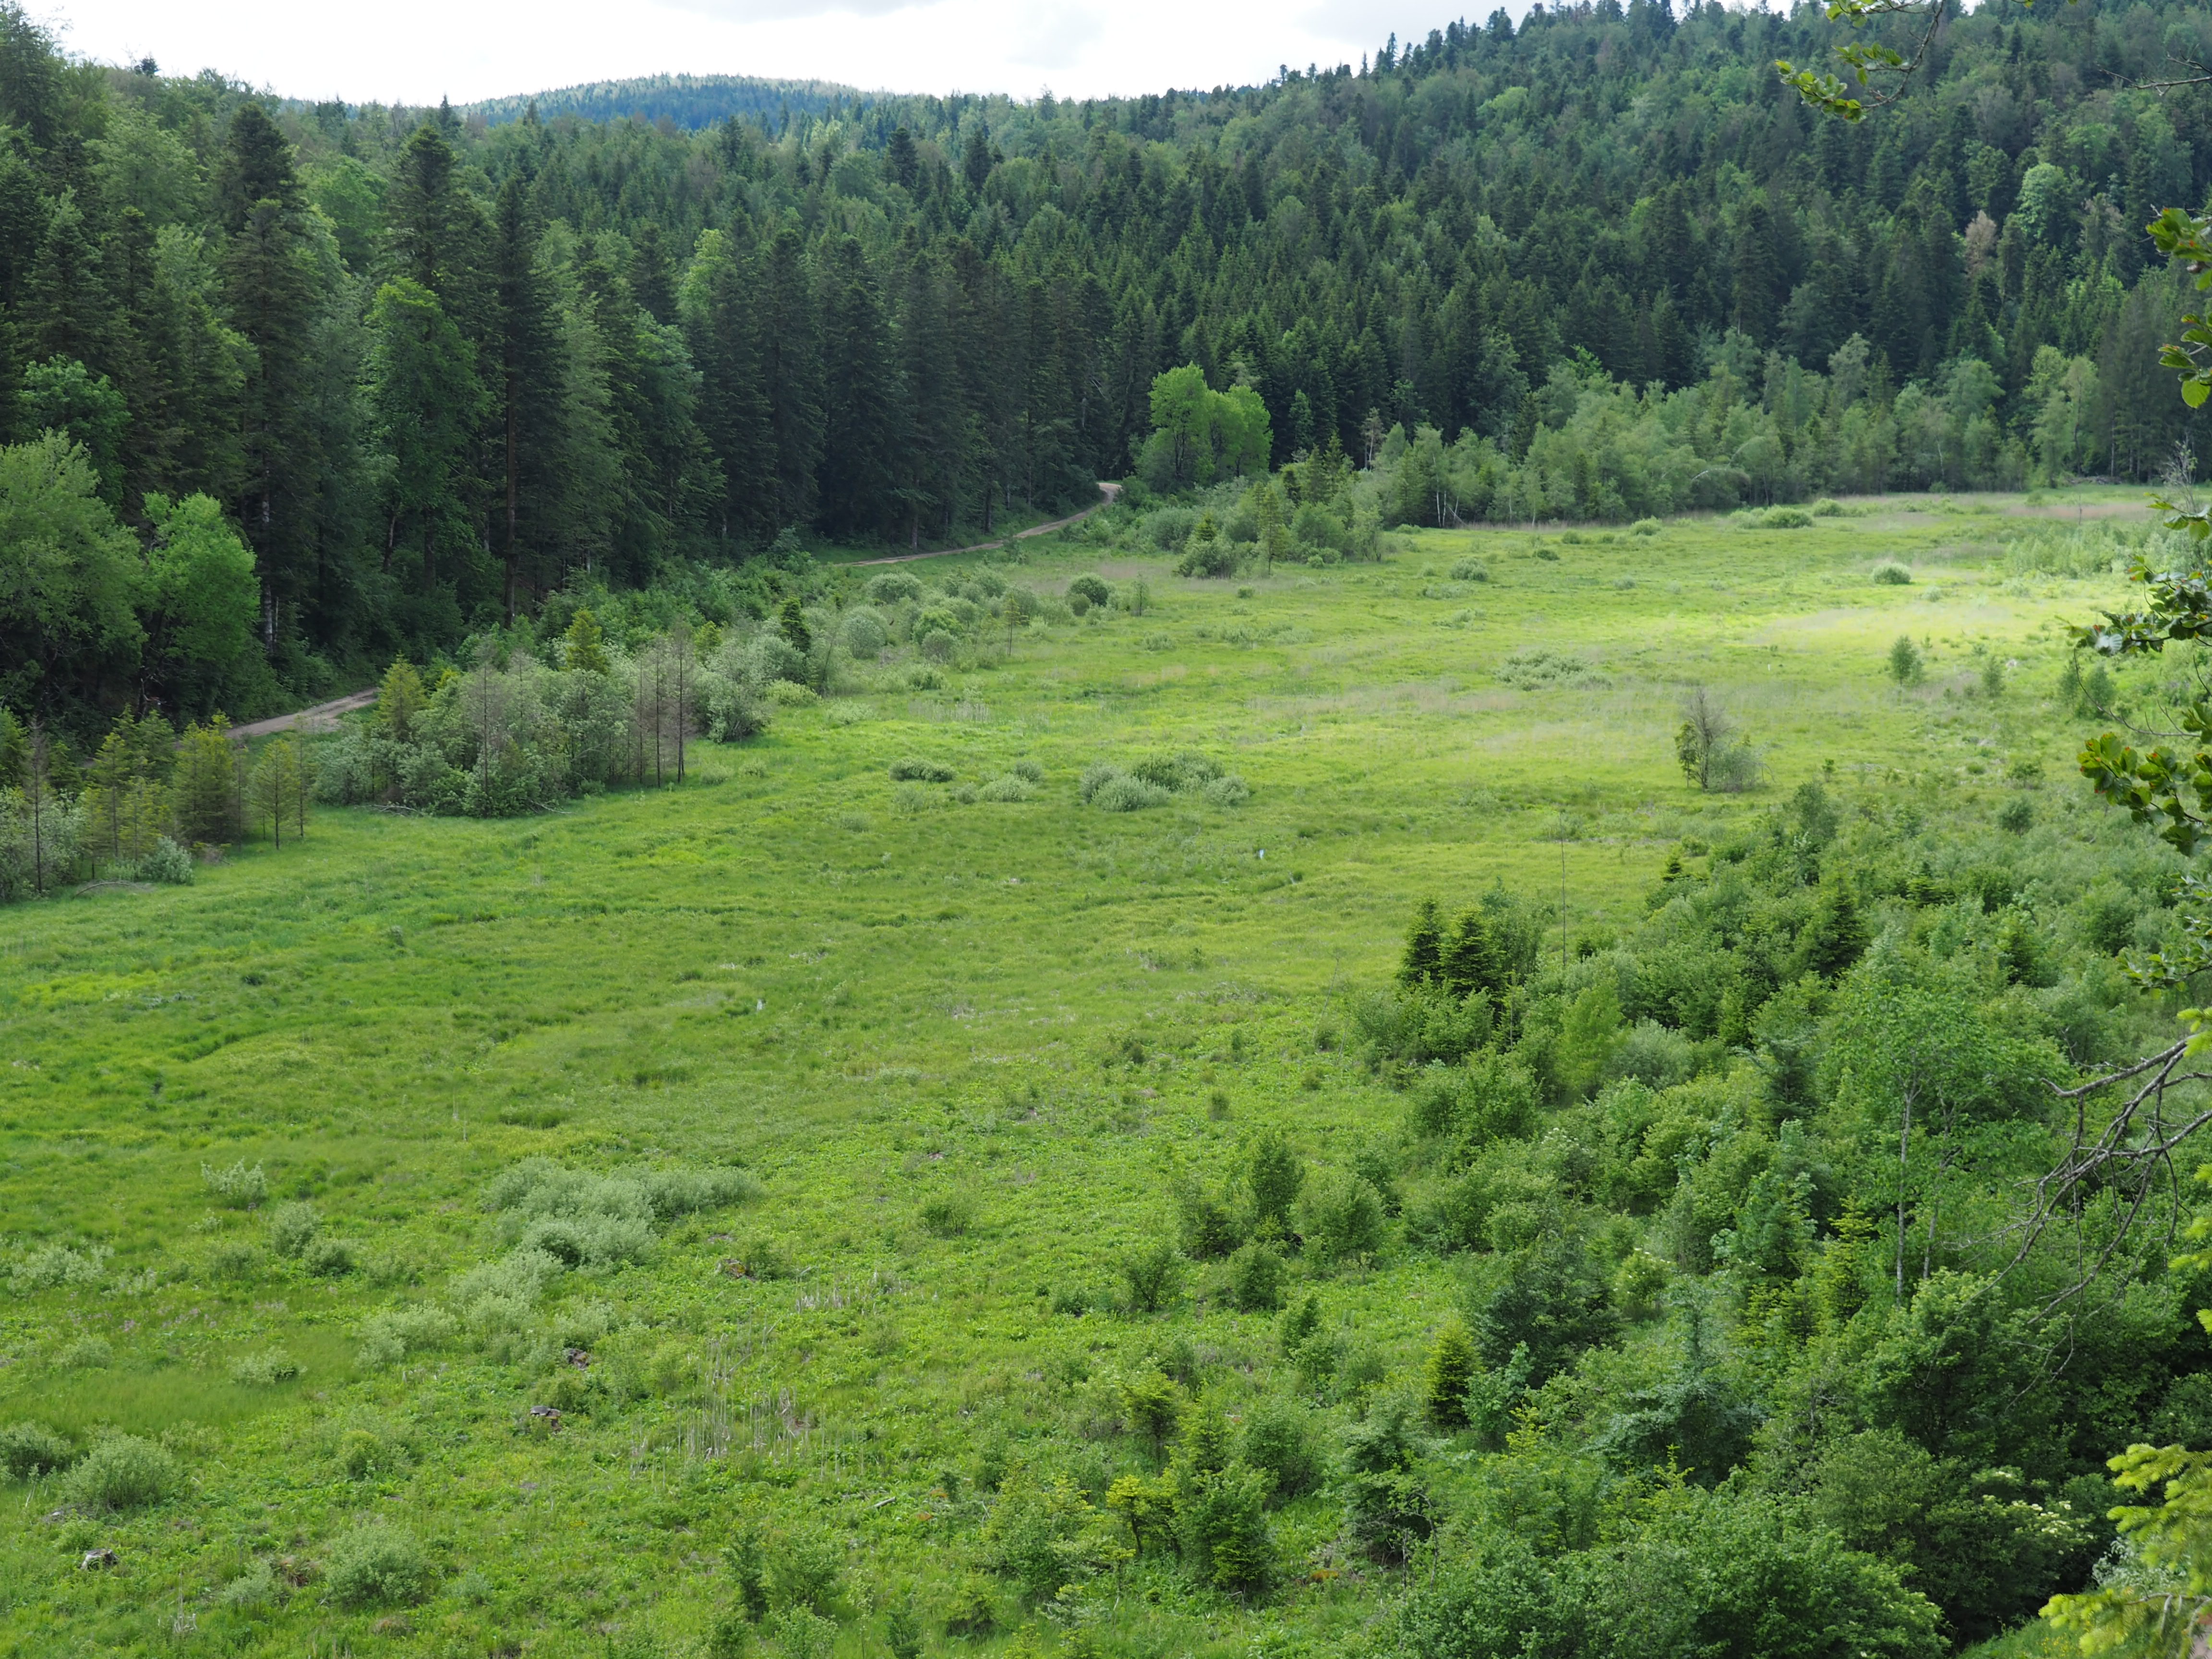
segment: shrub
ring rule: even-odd
[[[1771,529],[1789,529],[1809,527],[1813,521],[1812,515],[1803,509],[1793,507],[1776,507],[1766,512],[1759,520],[1759,527]]]
[[[1120,1266],[1132,1311],[1143,1314],[1157,1313],[1174,1302],[1180,1293],[1184,1271],[1184,1259],[1174,1245],[1163,1239],[1124,1253]]]
[[[1188,577],[1204,578],[1228,577],[1235,573],[1238,561],[1236,544],[1224,536],[1202,540],[1194,537],[1175,567],[1177,574]]]
[[[1143,520],[1142,535],[1160,552],[1173,552],[1181,550],[1196,526],[1199,516],[1195,510],[1188,507],[1170,506],[1156,509]]]
[[[793,1607],[779,1614],[774,1622],[775,1639],[779,1651],[787,1659],[830,1659],[836,1647],[839,1626],[835,1621],[807,1608]]]
[[[1241,806],[1249,799],[1251,791],[1241,776],[1231,774],[1207,781],[1202,787],[1203,797],[1211,805],[1225,807]]]
[[[1267,1474],[1273,1483],[1271,1498],[1276,1503],[1289,1502],[1321,1488],[1328,1473],[1310,1410],[1294,1400],[1272,1395],[1261,1398],[1245,1415],[1239,1455],[1244,1463]]]
[[[933,628],[918,636],[917,650],[929,662],[941,664],[949,660],[957,653],[957,641],[954,635],[940,628]]]
[[[1900,562],[1892,559],[1879,562],[1873,568],[1870,577],[1875,583],[1884,585],[1909,585],[1912,580],[1909,568]]]
[[[1654,518],[1644,518],[1636,521],[1630,526],[1630,534],[1640,537],[1650,537],[1659,535],[1663,527],[1660,520]]]
[[[328,1595],[336,1605],[356,1607],[385,1605],[412,1605],[426,1599],[433,1588],[435,1572],[428,1558],[410,1534],[384,1522],[371,1522],[343,1536],[331,1549],[326,1565]]]
[[[53,1431],[37,1422],[21,1420],[0,1425],[0,1473],[12,1480],[24,1480],[34,1475],[66,1469],[76,1455],[68,1442]]]
[[[1451,580],[1464,582],[1487,582],[1492,574],[1486,561],[1472,554],[1460,557],[1449,568],[1448,575]]]
[[[1170,799],[1171,791],[1117,770],[1097,785],[1088,796],[1090,802],[1103,811],[1116,812],[1137,811],[1164,805]]]
[[[1044,771],[1041,763],[1032,758],[1024,758],[1015,761],[1009,769],[1011,774],[1033,785],[1041,785],[1044,780]]]
[[[2013,834],[2024,834],[2033,826],[2034,811],[2033,802],[2026,797],[2018,797],[2007,803],[1997,814],[1996,822],[2000,829]]]
[[[436,1307],[395,1310],[370,1316],[360,1328],[356,1363],[364,1370],[378,1369],[398,1363],[410,1352],[441,1345],[456,1336],[459,1326],[451,1315]]]
[[[790,708],[807,705],[817,701],[817,696],[811,688],[787,679],[776,679],[765,687],[765,696],[769,702],[777,707]]]
[[[1241,1310],[1249,1312],[1273,1311],[1280,1308],[1284,1298],[1285,1264],[1280,1255],[1269,1245],[1258,1243],[1244,1246],[1231,1260],[1230,1273],[1230,1299]]]
[[[1189,1484],[1177,1509],[1184,1559],[1204,1585],[1233,1593],[1261,1590],[1273,1577],[1276,1563],[1274,1541],[1264,1512],[1271,1483],[1267,1474],[1237,1462],[1216,1473],[1199,1475]]]
[[[313,1276],[329,1278],[344,1277],[356,1271],[360,1264],[358,1247],[350,1241],[328,1237],[316,1237],[300,1251],[301,1264]]]
[[[64,1370],[104,1369],[114,1362],[114,1352],[110,1343],[99,1336],[87,1335],[79,1338],[61,1350],[56,1357],[56,1364]]]
[[[128,1510],[161,1503],[182,1489],[185,1474],[175,1457],[161,1446],[136,1436],[118,1435],[99,1441],[66,1477],[64,1490],[70,1501],[87,1510],[103,1513]]]
[[[1530,690],[1562,687],[1576,689],[1604,688],[1610,682],[1583,659],[1541,647],[1523,647],[1507,655],[1496,672],[1498,678],[1517,689]]]
[[[252,1276],[258,1264],[259,1252],[250,1243],[236,1240],[218,1242],[209,1248],[202,1259],[200,1270],[208,1278],[217,1280],[246,1279]]]
[[[1821,498],[1814,502],[1809,510],[1814,518],[1844,516],[1844,510],[1840,502],[1832,498]]]
[[[194,879],[194,866],[191,854],[165,834],[159,837],[152,848],[137,861],[135,872],[137,879],[145,882],[176,885],[191,884]]]
[[[889,632],[880,615],[872,609],[857,607],[844,616],[842,623],[842,633],[847,649],[856,658],[873,659],[881,652],[889,641]]]
[[[1103,580],[1093,574],[1085,574],[1076,578],[1068,585],[1067,592],[1071,602],[1079,596],[1091,606],[1103,607],[1109,605],[1112,595],[1111,591]]]
[[[1026,801],[1033,798],[1035,792],[1030,783],[1020,776],[1007,775],[990,780],[982,786],[978,793],[981,800],[998,803],[1015,803]]]
[[[1315,1183],[1304,1196],[1302,1206],[1303,1231],[1308,1251],[1324,1266],[1370,1258],[1381,1252],[1384,1236],[1384,1216],[1381,1200],[1369,1183],[1351,1176],[1333,1176]]]
[[[909,756],[896,760],[890,764],[889,775],[894,781],[907,781],[951,782],[955,775],[951,768],[936,761]]]
[[[298,1257],[320,1232],[322,1222],[319,1212],[313,1203],[297,1200],[280,1206],[273,1213],[270,1223],[270,1248],[281,1257]]]
[[[970,1573],[962,1578],[945,1612],[945,1626],[948,1635],[973,1638],[988,1635],[995,1627],[995,1597],[990,1580],[980,1574]]]
[[[782,1538],[767,1559],[766,1583],[772,1603],[781,1608],[804,1608],[817,1613],[827,1612],[841,1589],[844,1564],[844,1547],[837,1539],[825,1533],[805,1531]]]
[[[964,1235],[974,1223],[973,1202],[964,1194],[940,1194],[925,1200],[919,1212],[922,1226],[933,1237],[947,1240]]]
[[[256,1560],[237,1577],[225,1584],[220,1594],[220,1601],[226,1607],[244,1612],[271,1607],[279,1600],[282,1593],[280,1582],[270,1564],[264,1560]]]
[[[82,1252],[58,1245],[46,1245],[21,1260],[9,1277],[10,1288],[19,1295],[46,1289],[91,1285],[103,1278],[106,1251],[98,1248]]]
[[[924,591],[922,584],[915,574],[904,571],[886,571],[871,578],[864,590],[866,598],[872,605],[886,605],[920,600]]]
[[[1068,597],[1066,602],[1070,613],[1078,619],[1086,616],[1093,606],[1086,595],[1080,592],[1072,592]]]
[[[270,1387],[283,1382],[295,1379],[302,1374],[302,1367],[282,1348],[274,1348],[257,1353],[241,1356],[232,1363],[228,1373],[232,1381],[247,1386]]]
[[[264,1171],[258,1163],[250,1170],[240,1160],[226,1170],[216,1170],[204,1164],[200,1167],[204,1183],[212,1198],[228,1208],[257,1209],[266,1200],[268,1189]]]

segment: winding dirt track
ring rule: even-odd
[[[1086,519],[1118,499],[1122,486],[1118,483],[1101,482],[1098,486],[1103,500],[1082,512],[1058,520],[1041,524],[998,539],[966,547],[896,556],[853,562],[857,566],[875,566],[923,560],[1002,548],[1012,541],[1052,532]]]
[[[228,732],[232,739],[239,742],[295,729],[307,732],[319,732],[337,730],[338,717],[371,705],[377,700],[377,689],[373,687],[289,714],[233,726]]]
[[[307,732],[324,732],[337,729],[339,717],[374,704],[379,693],[373,687],[288,714],[233,726],[228,734],[234,741],[243,741],[295,729]],[[1001,538],[967,547],[896,556],[854,562],[861,566],[886,565],[1002,548],[1011,542],[1050,532],[1084,520],[1114,502],[1122,490],[1119,483],[1102,482],[1098,486],[1103,500],[1080,513],[1020,531]]]

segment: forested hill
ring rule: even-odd
[[[521,119],[534,107],[542,119],[571,116],[592,122],[629,118],[692,131],[728,119],[755,121],[777,132],[794,117],[814,116],[857,104],[862,95],[854,88],[817,80],[787,80],[738,76],[662,75],[617,81],[590,82],[535,94],[483,100],[465,106],[465,116],[480,116],[490,125]]]
[[[2212,53],[2212,13],[2185,3],[1990,9],[1956,21],[1905,102],[1856,126],[1817,120],[1778,86],[1771,60],[1826,61],[1835,33],[1812,7],[1792,15],[1610,1],[1436,32],[1413,48],[1254,88],[1101,102],[902,97],[709,127],[529,113],[510,122],[337,104],[264,108],[234,86],[71,63],[16,4],[0,5],[0,409],[12,422],[8,510],[76,526],[77,553],[25,574],[0,622],[0,700],[52,714],[158,698],[180,714],[252,702],[255,685],[317,690],[402,649],[428,653],[574,580],[644,584],[683,560],[742,558],[781,536],[916,543],[1089,497],[1093,479],[1129,471],[1164,369],[1195,363],[1215,388],[1257,391],[1273,462],[1334,444],[1369,469],[1398,467],[1385,511],[1419,519],[1617,517],[1848,488],[1984,485],[2075,471],[2151,472],[2190,419],[2154,358],[2180,303],[2139,231],[2155,205],[2201,203],[2212,176],[2207,94],[2130,90],[2168,53]],[[196,657],[210,601],[133,576],[163,499],[217,501],[251,550],[256,650]]]

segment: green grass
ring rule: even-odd
[[[324,811],[301,845],[247,851],[185,889],[103,892],[0,911],[0,1155],[9,1243],[109,1246],[104,1285],[10,1296],[0,1321],[0,1417],[165,1436],[191,1473],[191,1495],[134,1517],[52,1522],[53,1480],[18,1486],[0,1522],[0,1652],[602,1654],[611,1632],[693,1652],[733,1589],[720,1553],[744,1517],[845,1540],[844,1653],[881,1652],[879,1607],[902,1593],[939,1616],[974,1548],[978,1465],[1048,1455],[1092,1479],[1143,1460],[1112,1424],[1114,1378],[1178,1338],[1218,1360],[1230,1394],[1265,1386],[1277,1364],[1272,1321],[1206,1297],[1161,1319],[1054,1316],[1051,1293],[1109,1289],[1118,1254],[1166,1225],[1172,1172],[1217,1170],[1256,1128],[1280,1127],[1320,1165],[1396,1128],[1403,1101],[1319,1034],[1343,1028],[1342,997],[1386,975],[1413,900],[1499,883],[1565,909],[1569,936],[1626,919],[1679,839],[1712,836],[1808,777],[1860,799],[1993,813],[2008,764],[2042,765],[2045,815],[2085,810],[2069,763],[2080,733],[2050,702],[2068,623],[2118,597],[2118,580],[2007,576],[1995,555],[2018,501],[1893,503],[1785,532],[1685,520],[1660,533],[1401,532],[1387,563],[1192,584],[1126,550],[1042,538],[1024,579],[1147,575],[1156,606],[996,640],[933,694],[859,688],[738,750],[701,745],[694,783],[501,823]],[[440,1297],[454,1273],[505,1249],[481,1196],[491,1176],[536,1153],[582,1167],[744,1163],[767,1183],[761,1203],[667,1224],[650,1261],[557,1289],[548,1307],[593,1329],[593,1366],[634,1395],[530,1431],[553,1376],[462,1340],[361,1374],[354,1328],[372,1311]],[[1099,1651],[1328,1652],[1391,1591],[1389,1574],[1337,1571],[1335,1509],[1315,1497],[1280,1512],[1285,1584],[1251,1609],[1132,1568]],[[311,1195],[367,1267],[333,1281],[260,1254],[246,1278],[213,1277],[211,1251],[266,1240],[266,1215],[212,1208],[199,1171],[262,1163],[276,1200]],[[1326,1308],[1395,1375],[1409,1375],[1455,1291],[1448,1267],[1405,1256],[1322,1285]],[[365,1516],[401,1521],[429,1548],[441,1588],[402,1612],[330,1606],[311,1566]],[[1200,749],[1249,781],[1249,804],[1107,814],[1076,802],[1085,765]],[[1679,697],[1705,683],[1765,751],[1769,787],[1741,799],[1692,794],[1671,755]],[[1535,646],[1585,661],[1592,684],[1522,691],[1498,677],[1506,656]],[[306,1581],[276,1606],[231,1609],[214,1592],[261,1558]],[[953,795],[1029,757],[1045,769],[1034,800],[959,805]],[[281,1345],[306,1374],[265,1389],[232,1382],[234,1359]],[[1900,693],[1881,670],[1899,633],[1924,642],[1928,682]],[[998,1646],[1066,1644],[1005,1595]],[[2038,509],[2055,516],[2132,511],[2132,495],[2081,491]],[[896,785],[887,767],[909,754],[948,763],[956,785]],[[61,1352],[86,1334],[112,1345],[107,1368],[58,1370]],[[2001,699],[1976,689],[1986,653],[2017,665]],[[777,1255],[789,1277],[732,1279],[723,1264]],[[95,1543],[117,1549],[118,1571],[76,1570]],[[1885,556],[1913,567],[1910,586],[1869,580]],[[1468,552],[1487,558],[1488,582],[1449,579]]]

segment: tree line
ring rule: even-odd
[[[401,652],[423,658],[581,578],[621,587],[819,538],[920,545],[1085,499],[1097,477],[1257,465],[1339,451],[1362,471],[1410,456],[1398,517],[1607,516],[1838,489],[2156,473],[2194,418],[2162,393],[2153,352],[2175,297],[2133,227],[2212,184],[2204,98],[2116,88],[2203,22],[2185,7],[1958,21],[1934,76],[1879,124],[1815,124],[1774,84],[1769,60],[1826,48],[1819,20],[1609,1],[1446,28],[1352,66],[1288,70],[1267,86],[1091,102],[811,94],[685,131],[673,121],[276,102],[222,81],[75,62],[18,6],[0,10],[0,417],[18,448],[57,434],[60,449],[9,474],[9,511],[77,521],[61,557],[8,560],[6,702],[97,729],[125,705],[192,718],[345,686]],[[217,628],[179,630],[143,568],[161,532],[149,502],[210,501],[251,560],[251,603],[210,573]]]

